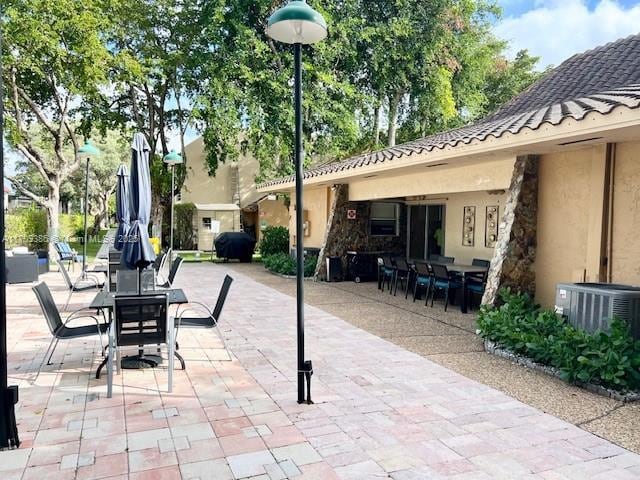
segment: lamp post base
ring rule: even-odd
[[[0,450],[13,449],[20,447],[20,441],[18,436],[18,432],[15,415],[15,405],[18,401],[18,386],[8,386],[6,390],[0,392],[1,397],[0,406]]]

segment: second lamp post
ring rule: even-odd
[[[165,155],[163,159],[164,163],[171,167],[171,190],[170,233],[170,242],[169,251],[171,256],[173,255],[173,241],[174,219],[175,178],[175,166],[183,163],[182,156],[173,149],[169,154]],[[171,257],[168,259],[172,260]]]
[[[302,45],[316,43],[327,37],[327,26],[323,16],[312,8],[304,0],[292,0],[285,6],[274,12],[269,19],[266,34],[276,41],[294,45],[294,95],[295,117],[295,183],[296,213],[296,251],[297,311],[297,359],[298,403],[303,403],[305,399],[305,373],[309,382],[311,372],[311,362],[305,362],[304,343],[304,295],[303,291],[304,273],[304,254],[303,239],[304,235],[303,198],[303,158],[302,125]],[[310,402],[310,385],[306,385],[309,393],[306,401]]]

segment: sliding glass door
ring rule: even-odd
[[[412,259],[426,259],[432,255],[444,255],[444,219],[445,205],[410,205],[409,210],[407,256]]]

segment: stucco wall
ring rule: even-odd
[[[198,250],[210,251],[212,247],[214,233],[203,229],[203,218],[209,218],[220,222],[220,233],[238,231],[240,211],[198,211],[197,217],[198,239]]]
[[[204,143],[201,137],[188,144],[185,148],[188,172],[182,191],[182,202],[201,203],[205,204],[218,203],[233,203],[234,188],[231,181],[231,171],[233,167],[231,162],[223,163],[218,166],[215,177],[210,177],[204,163]],[[238,166],[240,193],[240,205],[244,207],[254,202],[263,195],[256,192],[255,177],[259,170],[259,162],[252,156],[249,154],[238,157]]]
[[[537,289],[536,300],[546,307],[553,306],[555,299],[555,287],[558,282],[580,281],[587,267],[587,247],[589,232],[589,207],[591,203],[592,167],[593,148],[578,150],[541,156],[539,166],[538,218],[537,229],[537,255],[535,264]]]
[[[390,172],[382,173],[373,178],[362,178],[351,181],[349,187],[349,201],[359,201],[420,195],[434,195],[447,194],[453,192],[466,192],[504,189],[509,188],[515,157],[506,157],[491,161],[454,167],[450,166],[444,166],[433,168],[422,167],[403,174],[394,174]]]
[[[265,199],[259,203],[258,221],[259,225],[259,232],[265,227],[270,226],[289,226],[289,210],[284,204],[283,200],[273,200]],[[258,232],[258,238],[260,235]]]
[[[493,254],[494,248],[485,248],[485,230],[486,206],[499,206],[499,215],[502,215],[506,194],[490,194],[486,192],[471,192],[465,193],[451,194],[447,196],[448,200],[442,203],[446,204],[445,213],[445,255],[455,257],[455,262],[469,264],[475,258],[490,260]],[[465,206],[476,206],[474,246],[463,246],[462,242],[463,236],[463,218]]]
[[[307,217],[309,224],[308,235],[304,237],[304,246],[311,248],[321,248],[324,240],[330,205],[329,201],[330,197],[330,187],[320,187],[318,188],[305,188],[303,200],[303,208],[307,213]],[[292,193],[291,205],[289,210],[290,214],[289,226],[291,243],[292,249],[295,244],[294,238],[296,217],[295,206],[295,195]]]
[[[640,142],[617,143],[615,156],[614,187],[613,235],[611,264],[612,282],[640,285]]]

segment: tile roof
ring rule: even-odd
[[[493,114],[475,124],[448,131],[378,151],[357,156],[341,161],[306,170],[303,175],[306,179],[391,161],[403,157],[470,143],[475,140],[482,141],[490,137],[498,138],[507,133],[516,134],[527,128],[535,130],[546,124],[558,125],[567,118],[582,120],[590,111],[606,115],[617,107],[624,106],[634,109],[640,107],[640,35],[635,35],[597,48],[570,58],[538,82],[506,104]],[[294,176],[287,176],[263,183],[258,188],[265,188],[294,182]]]

